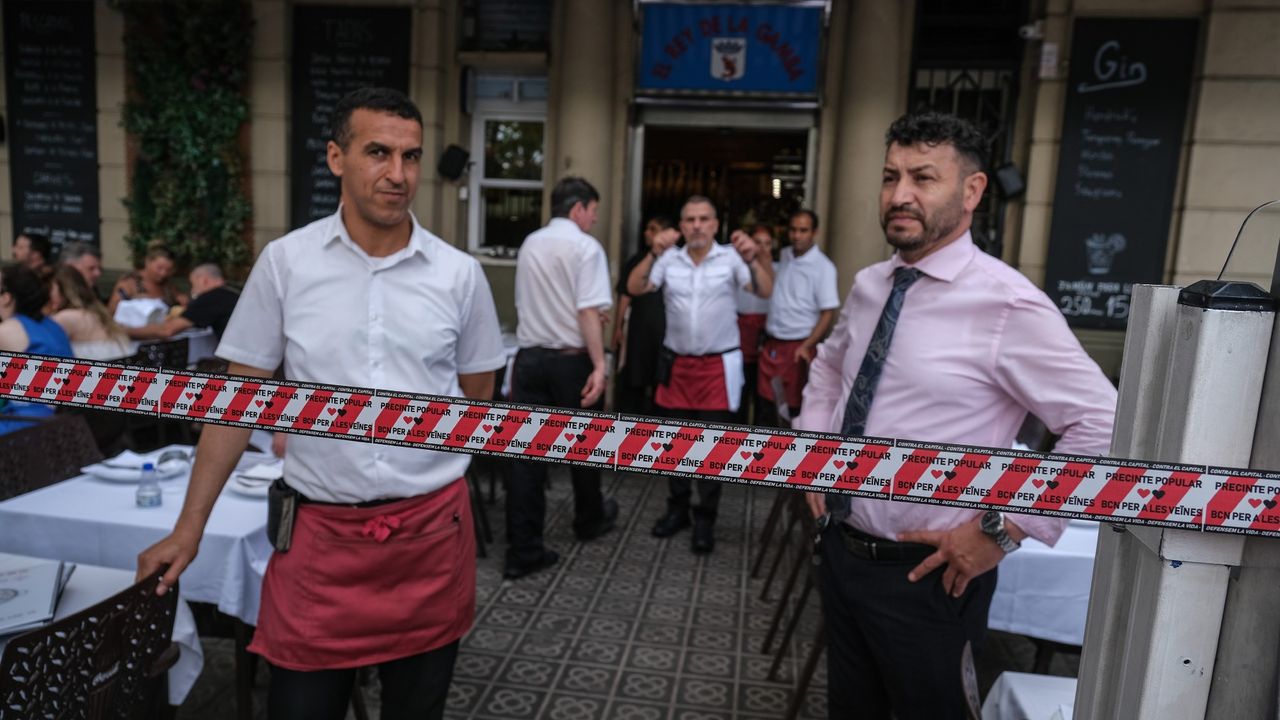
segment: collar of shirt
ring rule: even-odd
[[[952,282],[971,261],[978,250],[972,240],[971,234],[967,229],[963,235],[936,251],[928,255],[913,266],[924,274],[941,281]],[[896,268],[909,265],[901,259],[900,253],[895,253],[890,261],[884,268],[885,277],[892,277]]]
[[[572,236],[583,234],[581,229],[575,222],[568,218],[562,217],[555,217],[550,219],[545,228],[553,231],[559,234],[566,234]]]
[[[407,246],[385,257],[372,257],[352,239],[342,219],[342,204],[330,218],[330,227],[326,233],[326,246],[335,242],[340,242],[365,262],[371,271],[382,270],[393,266],[417,254],[422,256],[424,260],[430,262],[432,258],[431,246],[428,242],[429,235],[419,223],[414,215],[410,212],[411,232]]]

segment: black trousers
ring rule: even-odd
[[[448,692],[459,643],[455,642],[428,652],[383,663],[377,666],[381,685],[381,717],[385,720],[438,720],[443,718]],[[268,697],[268,717],[272,720],[342,720],[346,715],[355,680],[356,668],[333,670],[307,671],[290,670],[272,665]]]
[[[695,518],[707,522],[713,523],[716,517],[721,491],[721,483],[711,479],[699,478],[697,484],[699,504],[691,507],[693,481],[687,477],[671,476],[668,479],[669,488],[668,507],[670,511],[688,513],[691,509]],[[700,410],[657,408],[662,417],[686,420],[699,420],[708,422],[729,423],[734,422],[734,413],[726,410]]]
[[[828,714],[830,718],[881,720],[964,720],[966,716],[961,661],[964,644],[969,641],[976,657],[985,633],[990,603],[996,586],[996,569],[971,580],[962,598],[951,598],[942,588],[943,567],[913,584],[906,579],[914,563],[876,562],[855,557],[844,546],[838,526],[825,529],[820,546],[821,561],[817,573],[828,642]]]
[[[581,391],[592,370],[591,360],[585,353],[568,354],[552,349],[530,348],[520,350],[515,359],[512,382],[512,395],[515,402],[576,409],[581,409]],[[507,488],[506,513],[508,546],[506,557],[508,562],[522,564],[537,562],[544,553],[546,463],[513,460]],[[574,497],[574,529],[579,532],[588,531],[597,526],[604,516],[599,469],[570,465]],[[603,406],[602,399],[588,409],[600,410]]]

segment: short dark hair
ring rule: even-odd
[[[362,109],[393,115],[405,119],[412,120],[423,126],[422,116],[416,105],[403,93],[394,89],[382,87],[365,87],[349,92],[338,101],[334,108],[330,126],[330,139],[345,151],[351,140],[350,119],[355,110]]]
[[[815,232],[819,226],[819,218],[816,212],[810,209],[800,209],[791,213],[788,219],[789,221],[799,216],[806,216],[811,220],[812,228]]]
[[[11,263],[0,268],[0,289],[11,294],[14,299],[16,312],[38,321],[43,318],[43,309],[49,299],[49,289],[36,272],[23,265],[16,263]]]
[[[987,139],[972,123],[955,115],[931,111],[905,114],[892,123],[885,136],[886,148],[896,144],[907,147],[922,143],[932,146],[951,144],[964,162],[971,166],[971,172],[984,171],[989,150]]]
[[[30,248],[35,251],[39,252],[42,258],[47,262],[52,261],[53,249],[49,238],[45,234],[30,232],[24,232],[19,235],[28,239]]]
[[[561,179],[554,187],[551,194],[551,216],[561,218],[568,217],[574,205],[581,203],[586,206],[593,202],[599,202],[600,197],[596,189],[586,180],[577,176],[568,176]]]
[[[85,256],[92,256],[101,260],[102,256],[100,250],[92,244],[82,241],[74,241],[64,245],[60,254],[61,261],[65,263],[71,263],[76,261]]]
[[[688,205],[695,204],[707,204],[713,209],[713,216],[718,217],[718,212],[714,203],[709,197],[702,195],[690,195],[682,205],[680,211],[680,217],[683,218],[683,211]]]
[[[663,213],[659,213],[650,216],[645,223],[646,227],[650,223],[656,223],[660,229],[671,229],[676,227],[676,224],[669,214]]]

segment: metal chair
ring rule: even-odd
[[[0,501],[56,483],[79,474],[80,468],[103,459],[87,422],[81,415],[59,413],[33,423],[30,427],[0,436]]]
[[[0,662],[0,720],[35,718],[83,718],[87,720],[123,720],[127,718],[153,717],[167,712],[166,672],[177,661],[178,649],[171,640],[178,599],[177,587],[163,596],[156,596],[157,574],[87,609],[9,641]]]
[[[177,339],[141,344],[134,355],[120,361],[124,364],[171,369],[184,369],[188,368],[189,341],[186,337]]]
[[[125,420],[125,432],[130,446],[136,449],[169,444],[174,441],[175,433],[178,443],[193,444],[192,424],[188,421],[147,416],[130,415]],[[170,340],[141,344],[135,354],[119,361],[124,364],[152,368],[188,370],[189,341],[186,337]],[[145,431],[154,432],[155,442],[140,441],[139,437]]]

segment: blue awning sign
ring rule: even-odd
[[[643,33],[640,66],[637,73],[637,88],[643,92],[694,94],[757,94],[816,95],[822,15],[821,8],[782,5],[674,4],[644,4]]]

